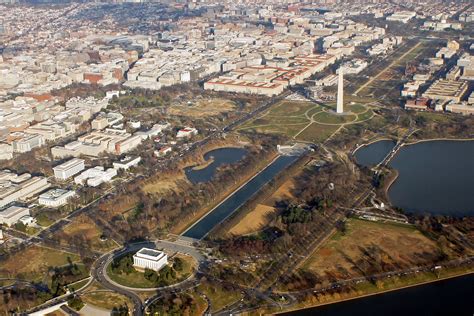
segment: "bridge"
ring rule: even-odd
[[[388,164],[398,152],[405,144],[408,138],[412,135],[417,131],[420,129],[418,129],[410,128],[407,132],[402,138],[398,140],[395,146],[385,157],[382,161],[375,166],[372,170],[377,173],[381,170],[379,169],[386,167]]]

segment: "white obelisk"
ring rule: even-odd
[[[339,70],[338,84],[337,101],[337,107],[336,112],[338,113],[342,113],[344,112],[343,105],[343,67],[340,67]]]

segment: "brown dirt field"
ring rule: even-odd
[[[86,303],[96,306],[100,308],[109,309],[113,309],[113,307],[127,304],[128,306],[132,306],[129,300],[124,296],[117,293],[109,292],[96,292],[94,293],[86,293],[81,295],[81,299]]]
[[[128,298],[117,293],[111,292],[98,292],[92,293],[90,292],[106,290],[105,288],[96,281],[94,281],[87,289],[85,293],[81,295],[81,299],[86,303],[99,307],[107,309],[111,309],[115,306],[126,304],[129,306],[133,305]]]
[[[199,118],[219,115],[219,114],[231,111],[235,109],[235,105],[232,101],[223,99],[207,99],[198,101],[191,106],[189,106],[186,104],[173,105],[168,111],[169,114]]]
[[[303,264],[302,269],[306,269],[314,272],[321,276],[326,275],[330,275],[344,278],[349,276],[353,277],[362,275],[358,268],[363,262],[371,264],[373,260],[363,252],[370,247],[376,248],[381,260],[386,264],[402,266],[411,266],[424,263],[436,256],[439,252],[439,249],[435,242],[429,239],[413,227],[364,221],[356,219],[351,219],[346,222],[347,230],[345,234],[337,233],[332,237],[320,248]]]
[[[63,231],[66,235],[70,236],[74,236],[78,235],[85,236],[86,239],[91,241],[92,249],[100,251],[105,251],[113,249],[118,246],[111,240],[101,241],[100,238],[101,233],[102,233],[100,229],[90,218],[85,215],[81,215],[75,219],[72,223],[65,227]]]
[[[243,235],[252,233],[257,231],[263,228],[267,223],[267,215],[275,211],[273,207],[261,204],[258,204],[254,210],[247,214],[245,216],[238,224],[231,228],[228,234],[239,235]]]
[[[293,198],[293,196],[291,192],[294,188],[294,184],[293,179],[289,179],[282,184],[271,196],[264,201],[264,204],[270,206],[274,206],[276,201]]]
[[[47,313],[46,316],[63,316],[64,314],[62,312],[58,311],[52,311],[54,312]]]
[[[180,173],[173,177],[169,176],[165,176],[152,182],[145,184],[142,190],[146,193],[155,194],[162,194],[173,190],[177,190],[178,188],[178,182],[181,181],[186,181],[183,173]]]
[[[18,276],[19,274],[23,274],[25,278],[33,280],[41,280],[46,272],[48,271],[48,267],[62,266],[68,264],[68,256],[74,262],[79,262],[79,257],[76,255],[34,245],[26,249],[13,255],[5,261],[0,262],[0,276]]]

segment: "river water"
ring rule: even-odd
[[[474,315],[474,274],[417,286],[399,290],[338,303],[302,310],[284,314],[285,315],[304,315],[327,316],[406,316],[470,316]]]
[[[401,208],[405,211],[420,214],[428,213],[437,215],[468,216],[474,215],[474,141],[456,141],[443,140],[439,141],[428,141],[402,147],[389,164],[389,166],[397,170],[399,174],[397,179],[390,187],[388,193],[391,204]],[[356,159],[360,165],[376,165],[392,148],[388,141],[382,141],[361,148],[355,154]]]
[[[219,205],[211,212],[202,218],[193,226],[183,234],[183,236],[197,239],[201,239],[218,224],[220,223],[239,208],[249,199],[261,189],[264,185],[270,181],[281,171],[298,159],[298,156],[280,156],[251,180],[235,192]]]

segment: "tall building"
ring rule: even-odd
[[[339,69],[338,85],[337,100],[337,107],[336,112],[338,113],[342,113],[344,112],[343,105],[343,69],[341,66]]]

